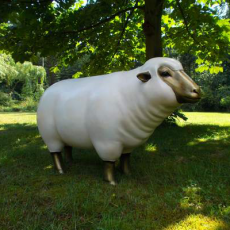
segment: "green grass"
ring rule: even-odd
[[[54,172],[51,159],[45,146],[38,133],[36,125],[36,118],[34,113],[0,113],[0,230],[14,229],[49,230],[69,229],[100,230],[190,230],[230,230],[230,114],[212,113],[185,113],[189,118],[187,122],[179,122],[179,126],[159,127],[147,143],[134,151],[131,158],[132,170],[132,177],[125,177],[117,171],[116,176],[120,184],[115,187],[109,185],[102,181],[103,163],[94,151],[85,151],[74,149],[75,165],[64,175],[59,175]]]

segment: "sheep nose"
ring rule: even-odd
[[[192,90],[192,91],[196,96],[200,98],[201,96],[201,91],[200,87],[197,87]]]
[[[193,89],[193,92],[198,94],[198,90],[197,89]]]

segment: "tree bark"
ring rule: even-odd
[[[146,58],[147,60],[154,57],[162,57],[163,53],[162,43],[161,32],[161,21],[163,9],[163,6],[164,0],[145,0],[145,14],[143,28],[146,39]]]
[[[49,86],[50,86],[55,83],[56,83],[57,79],[57,75],[51,71],[51,68],[55,66],[57,63],[57,58],[54,56],[50,56],[46,58],[45,66],[44,66],[46,70],[47,74],[47,78]]]
[[[52,72],[49,70],[49,86],[53,85],[52,84],[56,83],[56,74]]]

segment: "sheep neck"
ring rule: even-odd
[[[170,103],[170,101],[165,100],[164,96],[165,95],[161,96],[158,91],[157,93],[151,92],[151,96],[148,92],[144,93],[141,92],[137,94],[139,88],[138,84],[136,87],[130,87],[128,91],[123,94],[123,100],[125,100],[124,107],[122,105],[123,116],[122,131],[125,137],[131,137],[137,140],[137,141],[144,142],[164,120],[167,117],[178,107],[178,103]],[[175,97],[173,93],[171,97]],[[174,102],[174,98],[172,101]]]

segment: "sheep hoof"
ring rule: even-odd
[[[73,164],[74,162],[72,155],[72,147],[70,146],[65,146],[64,148],[65,158],[67,164],[70,168]]]
[[[109,184],[113,186],[116,186],[117,184],[117,182],[115,181],[110,181]]]
[[[58,170],[59,174],[65,174],[65,172],[61,169]]]
[[[65,170],[64,172],[64,166],[62,157],[61,152],[52,152],[51,155],[53,159],[55,169],[60,173],[58,174],[64,174]]]
[[[110,184],[114,186],[115,185],[117,184],[117,181],[116,183],[114,175],[115,167],[115,162],[113,162],[105,161],[104,164],[104,180]]]
[[[129,176],[131,176],[130,165],[130,153],[125,153],[127,154],[122,154],[120,158],[120,164],[121,172],[126,175]]]

